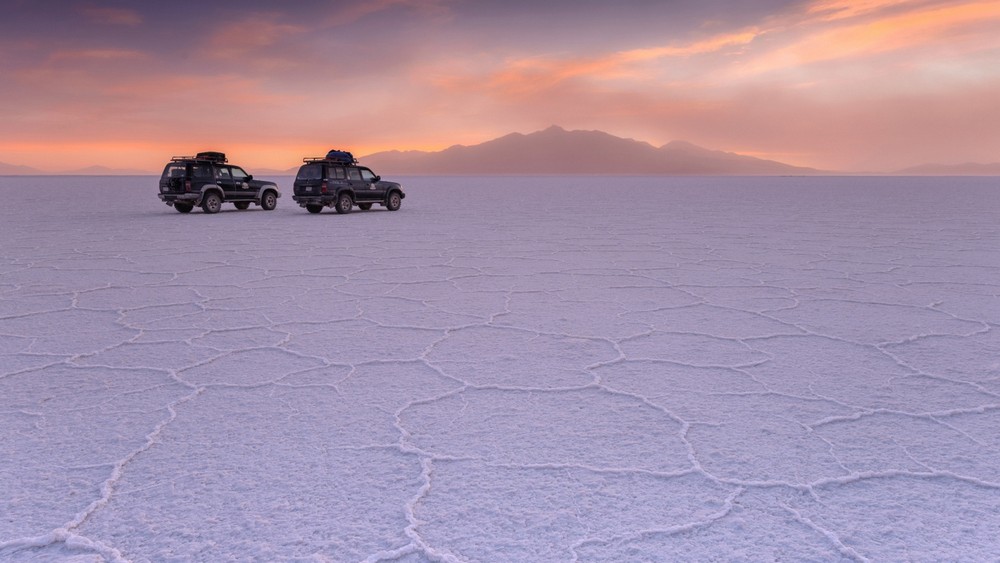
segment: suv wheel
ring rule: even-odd
[[[179,212],[185,214],[191,212],[193,208],[193,204],[179,203],[175,203],[174,208]]]
[[[274,191],[269,190],[265,191],[261,199],[260,205],[263,209],[267,211],[276,209],[277,197]]]
[[[314,204],[308,204],[310,205],[306,205],[306,209],[311,213],[316,214],[321,212],[323,207],[322,205]]]
[[[234,205],[236,209],[241,210],[245,210],[249,208],[250,203],[248,202],[235,202]]]
[[[353,201],[349,193],[343,193],[338,196],[335,208],[337,212],[341,214],[345,214],[350,212],[353,205]]]
[[[392,192],[389,196],[387,201],[386,208],[390,211],[395,211],[399,209],[401,205],[401,198],[398,192]]]
[[[218,213],[221,209],[222,201],[219,195],[213,192],[204,197],[202,203],[202,208],[205,213],[211,214]]]

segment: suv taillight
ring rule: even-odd
[[[190,192],[191,190],[191,181],[189,180],[185,180],[184,184],[185,192]]]
[[[328,191],[328,184],[326,180],[324,180],[321,185],[321,193],[325,195]]]

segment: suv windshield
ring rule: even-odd
[[[322,179],[322,174],[323,172],[321,164],[307,164],[300,167],[297,175],[297,179],[307,180],[308,179]]]

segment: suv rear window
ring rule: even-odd
[[[177,178],[184,177],[185,173],[186,165],[182,162],[180,163],[174,163],[168,164],[165,168],[161,177],[164,178]]]
[[[321,164],[307,164],[300,167],[297,175],[297,179],[305,180],[322,179],[323,173],[323,169]]]

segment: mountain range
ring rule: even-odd
[[[761,175],[818,174],[822,171],[726,152],[706,149],[684,141],[675,141],[659,147],[644,142],[617,137],[601,131],[568,131],[556,125],[542,131],[528,134],[514,133],[473,146],[456,145],[437,152],[413,151],[386,151],[363,156],[360,161],[381,173],[398,174],[627,174],[643,175],[672,174],[683,175]]]
[[[994,163],[967,163],[950,165],[942,164],[928,164],[911,167],[895,171],[894,174],[898,175],[941,176],[956,176],[967,175],[990,176],[1000,176],[1000,162]]]
[[[16,165],[0,162],[0,175],[97,175],[101,176],[118,175],[151,175],[153,172],[135,169],[119,169],[102,166],[93,166],[72,170],[57,172],[50,172],[41,170],[26,166]]]
[[[683,141],[674,141],[659,147],[644,142],[619,137],[600,131],[566,130],[556,125],[530,134],[513,133],[475,145],[455,145],[440,151],[385,151],[362,156],[360,161],[382,175],[478,175],[616,174],[647,175],[810,175],[839,173],[792,165],[734,153],[708,149]],[[890,172],[895,175],[1000,175],[1000,163],[970,163],[955,165],[923,165]],[[159,172],[94,166],[70,171],[54,172],[0,162],[0,175],[153,175]],[[293,176],[299,168],[297,164],[287,169],[252,168],[251,172],[259,176]]]

